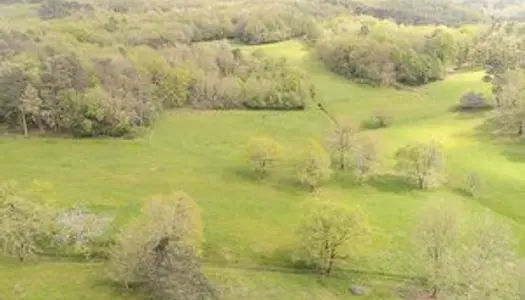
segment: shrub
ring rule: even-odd
[[[470,172],[466,174],[465,183],[465,190],[472,198],[476,198],[479,197],[480,192],[482,185],[482,181],[478,173],[474,172]]]
[[[485,96],[481,93],[470,91],[463,95],[460,99],[459,109],[462,110],[480,110],[490,108],[490,106],[487,102]]]
[[[364,121],[362,127],[368,129],[376,129],[389,127],[392,124],[393,118],[388,112],[380,111],[381,112],[377,112],[369,119]]]
[[[56,221],[57,233],[54,239],[56,244],[60,247],[72,252],[81,254],[88,258],[95,256],[105,256],[102,252],[103,245],[108,243],[104,239],[112,219],[94,214],[80,207],[66,210],[58,215]]]

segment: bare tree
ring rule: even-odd
[[[454,289],[454,284],[458,279],[458,269],[457,261],[460,248],[460,236],[462,228],[462,220],[458,208],[441,201],[426,204],[421,210],[418,221],[416,225],[416,233],[414,241],[416,251],[412,254],[414,261],[411,267],[418,275],[426,279],[425,285],[430,291],[431,297],[436,298],[441,292],[445,293]]]
[[[350,208],[329,203],[330,202],[320,202],[313,205],[307,213],[299,230],[300,246],[297,252],[297,257],[316,268],[321,275],[330,275],[334,266],[337,262],[345,260],[356,254],[357,251],[368,235],[369,229],[366,214],[358,207]]]
[[[460,261],[461,273],[461,279],[458,290],[459,290],[463,299],[495,300],[514,299],[519,299],[520,289],[520,282],[522,278],[517,250],[517,241],[510,227],[501,220],[496,220],[488,210],[486,212],[473,216],[469,220],[465,245],[462,249],[465,251],[461,257]]]
[[[349,169],[352,165],[352,152],[354,148],[355,144],[356,135],[358,131],[358,127],[354,123],[349,120],[340,120],[328,137],[328,143],[334,164],[336,165],[338,170],[344,170]]]
[[[427,144],[423,143],[415,143],[403,147],[396,152],[396,169],[409,179],[414,180],[419,189],[425,189],[438,184],[442,172],[444,159],[441,147],[437,142],[432,142]]]
[[[435,201],[424,206],[419,216],[419,221],[416,225],[416,234],[414,240],[414,252],[410,253],[412,263],[408,266],[414,275],[425,279],[424,284],[431,298],[468,300],[479,299],[517,299],[520,292],[520,268],[515,240],[509,227],[495,220],[489,212],[473,214],[467,214],[460,206],[444,201]]]
[[[377,143],[372,139],[368,136],[360,136],[357,141],[355,150],[354,151],[354,165],[355,173],[357,177],[359,183],[363,183],[369,175],[373,172],[378,160]]]

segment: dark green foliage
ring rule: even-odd
[[[236,20],[235,37],[247,44],[260,44],[276,42],[305,35],[315,35],[314,20],[305,16],[302,12],[295,9],[290,9],[286,7],[276,7],[270,6],[260,10],[252,10],[242,15]]]
[[[363,122],[362,126],[367,129],[377,129],[389,127],[392,123],[393,121],[393,117],[388,112],[380,111],[378,112],[377,112],[367,120]]]
[[[31,37],[27,33],[15,30],[7,30],[3,29],[5,30],[0,30],[0,61],[11,57],[21,52],[32,44]]]
[[[397,82],[409,85],[425,84],[431,81],[442,79],[444,75],[444,64],[448,62],[450,54],[447,44],[442,47],[436,46],[418,50],[416,41],[409,45],[401,36],[397,41],[395,36],[385,40],[383,33],[363,35],[361,30],[357,32],[343,33],[319,42],[317,50],[318,55],[331,70],[348,78],[352,78],[358,81],[374,85],[393,85]],[[399,29],[391,24],[392,35]],[[424,44],[425,40],[422,36],[420,41]]]
[[[93,6],[89,4],[85,4],[74,1],[58,0],[45,0],[41,5],[38,11],[38,15],[43,19],[52,19],[63,18],[71,15],[77,12],[91,12],[94,10]]]
[[[417,1],[405,0],[385,0],[373,3],[365,1],[347,0],[324,0],[334,5],[342,6],[353,11],[359,15],[368,15],[383,19],[388,19],[400,24],[411,24],[415,25],[432,24],[441,24],[454,26],[462,24],[475,23],[483,20],[481,9],[475,9],[463,7],[446,0],[421,0]]]

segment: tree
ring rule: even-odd
[[[0,247],[5,255],[17,258],[20,262],[24,262],[34,257],[43,250],[51,235],[52,231],[52,211],[45,206],[41,204],[35,199],[29,199],[18,191],[14,185],[10,184],[3,184],[0,187]]]
[[[168,299],[186,299],[193,300],[216,299],[215,291],[201,271],[199,256],[202,239],[202,229],[199,210],[197,205],[189,196],[182,192],[177,192],[170,195],[154,197],[144,205],[140,215],[118,235],[116,244],[112,250],[109,268],[109,273],[112,280],[124,286],[141,288],[155,299],[161,300]]]
[[[270,138],[262,137],[255,137],[250,139],[248,143],[247,150],[248,158],[251,164],[251,168],[258,178],[262,178],[266,176],[276,165],[282,157],[283,152],[283,148],[281,144],[274,140]]]
[[[419,275],[425,278],[425,284],[429,289],[432,297],[436,298],[440,292],[454,290],[454,284],[458,279],[457,260],[460,249],[460,241],[459,236],[462,229],[461,217],[457,208],[440,201],[423,206],[421,210],[417,224],[414,239],[415,253],[411,254],[414,260],[410,267]]]
[[[356,146],[354,150],[354,160],[353,164],[356,175],[359,183],[363,183],[366,179],[369,174],[373,171],[378,159],[377,146],[376,142],[368,136],[360,136],[357,140]]]
[[[19,108],[23,131],[25,136],[28,136],[28,129],[27,118],[28,116],[34,121],[41,126],[40,117],[40,112],[42,104],[42,101],[39,96],[37,91],[34,86],[29,83],[23,93],[20,99],[20,103]]]
[[[350,208],[337,205],[327,202],[320,202],[314,204],[305,216],[303,222],[298,231],[300,239],[300,245],[298,249],[298,257],[302,260],[316,268],[321,275],[330,275],[336,263],[350,258],[358,253],[362,244],[365,240],[369,231],[367,218],[364,212],[358,207]]]
[[[351,167],[352,163],[352,152],[355,145],[356,133],[358,132],[358,128],[354,124],[354,123],[348,120],[340,120],[336,125],[334,129],[328,137],[328,144],[331,154],[333,162],[339,170],[345,170]]]
[[[462,248],[465,252],[460,256],[461,278],[460,287],[457,289],[464,295],[462,299],[475,299],[488,300],[497,299],[501,300],[506,299],[520,299],[520,285],[523,279],[523,275],[517,251],[517,246],[516,239],[510,227],[505,223],[500,220],[496,220],[488,210],[482,213],[471,217],[469,221],[465,246]]]
[[[488,211],[473,215],[467,214],[460,207],[444,201],[436,201],[425,205],[420,213],[414,240],[415,252],[410,254],[413,263],[409,267],[417,276],[425,279],[424,283],[432,298],[445,299],[517,299],[520,290],[519,283],[520,279],[517,251],[513,236],[509,228],[500,222],[496,222]]]
[[[396,169],[406,177],[414,181],[419,189],[425,189],[438,184],[442,171],[444,158],[440,145],[436,142],[432,142],[430,143],[416,143],[407,145],[398,150],[395,155],[397,161],[396,165]]]
[[[329,180],[332,172],[330,168],[331,163],[330,161],[330,157],[323,147],[318,143],[311,140],[299,164],[299,170],[298,175],[299,181],[309,187],[310,191],[314,191],[323,183]]]
[[[497,108],[495,116],[498,125],[503,133],[512,133],[521,137],[525,136],[525,72],[519,69],[508,71],[493,80],[494,90],[497,103]]]

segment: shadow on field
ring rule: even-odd
[[[449,190],[458,195],[462,197],[468,198],[472,198],[473,197],[464,187],[456,186],[451,186],[450,185]]]
[[[245,181],[249,181],[256,182],[263,181],[263,179],[258,178],[254,172],[249,168],[245,167],[235,166],[233,167],[227,168],[224,173],[224,177],[228,179],[239,179]]]
[[[112,282],[109,278],[105,280],[103,279],[97,279],[92,282],[92,287],[95,289],[103,289],[109,292],[116,297],[120,298],[121,297],[127,298],[132,297],[139,295],[139,298],[146,297],[146,295],[140,289],[135,286],[131,286],[128,288],[122,285]]]
[[[495,118],[488,118],[480,125],[475,128],[473,133],[471,132],[460,134],[460,137],[472,138],[478,141],[488,145],[494,146],[501,150],[500,153],[512,162],[521,163],[525,163],[525,140],[518,136],[517,132],[514,132],[502,129],[502,127]]]
[[[454,113],[455,113],[455,118],[461,120],[465,120],[481,118],[489,116],[490,112],[490,109],[478,110],[464,110],[458,109],[455,105],[448,110],[450,111]]]
[[[407,182],[402,177],[391,174],[380,174],[374,176],[370,178],[367,184],[375,188],[379,191],[389,193],[402,194],[409,193],[415,189],[413,185]]]
[[[250,168],[237,166],[225,169],[222,175],[224,179],[229,180],[236,180],[245,182],[250,184],[261,185],[277,189],[283,192],[295,194],[298,193],[308,192],[308,188],[300,183],[296,178],[289,176],[287,172],[272,172],[266,175],[262,178],[259,178]]]

